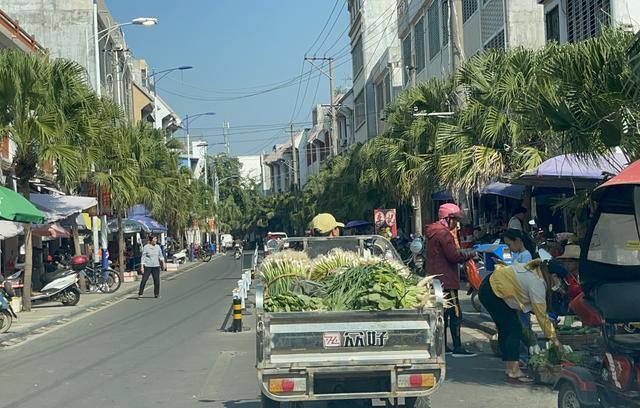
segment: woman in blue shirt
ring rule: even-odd
[[[503,234],[503,239],[505,243],[509,248],[512,254],[513,261],[514,263],[525,264],[533,259],[538,257],[535,245],[529,236],[519,230],[513,229],[509,229]]]

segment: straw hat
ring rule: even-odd
[[[563,254],[557,257],[559,259],[580,259],[581,248],[577,245],[566,245]]]

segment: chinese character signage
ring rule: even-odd
[[[376,234],[381,235],[389,239],[397,237],[397,234],[396,209],[374,209],[374,218],[375,228]]]

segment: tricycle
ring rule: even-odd
[[[570,304],[570,308],[580,317],[584,324],[601,328],[602,344],[588,349],[584,355],[581,364],[564,368],[555,386],[559,391],[558,404],[559,408],[594,407],[640,407],[640,335],[625,328],[640,320],[640,304],[638,298],[640,284],[640,161],[636,161],[622,172],[595,190],[592,196],[597,207],[581,251],[580,262],[581,283],[584,293],[575,298]]]

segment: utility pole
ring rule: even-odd
[[[295,190],[299,188],[298,175],[298,164],[297,150],[295,145],[295,141],[294,134],[296,131],[294,130],[293,123],[290,123],[290,130],[289,130],[292,149],[292,177],[291,181],[292,185],[292,190]]]
[[[331,127],[330,131],[331,141],[331,151],[334,156],[338,154],[337,116],[336,111],[336,106],[334,102],[334,84],[333,65],[334,57],[305,57],[305,60],[310,62],[314,67],[320,71],[320,73],[328,77],[329,81],[330,101],[329,100],[330,105]],[[329,66],[328,73],[321,68],[314,64],[314,61],[327,61]]]
[[[230,153],[229,144],[229,122],[225,121],[223,125],[223,136],[224,138],[225,152],[228,157]]]
[[[455,75],[456,71],[461,67],[465,59],[464,52],[463,22],[461,13],[458,11],[462,10],[462,0],[449,0],[449,19],[450,39],[449,43],[451,48],[451,60],[452,74]],[[457,104],[462,102],[460,94],[456,88],[455,97]]]

